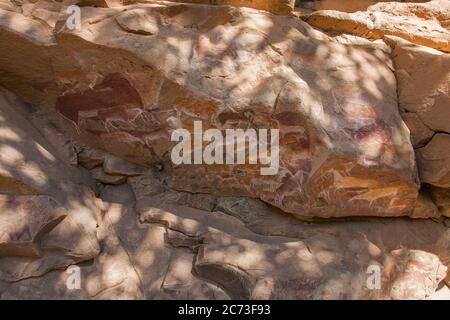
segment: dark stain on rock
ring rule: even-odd
[[[222,112],[224,113],[220,113],[217,117],[219,121],[222,125],[229,121],[247,121],[249,120],[245,115],[244,113],[226,112]]]
[[[274,115],[273,118],[277,120],[280,124],[287,126],[304,126],[304,121],[300,114],[293,112],[282,112]]]
[[[110,74],[105,78],[103,82],[91,89],[81,92],[68,94],[58,97],[56,103],[56,107],[59,112],[68,118],[77,123],[79,119],[78,115],[80,111],[84,111],[104,109],[124,105],[131,107],[142,106],[142,101],[140,96],[136,89],[120,74]]]
[[[284,145],[297,149],[309,149],[310,145],[310,142],[304,133],[290,132],[283,135],[280,140],[280,145]]]

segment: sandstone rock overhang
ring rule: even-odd
[[[333,10],[320,10],[302,16],[303,19],[313,26],[325,31],[336,33],[343,33],[352,34],[372,39],[381,39],[385,36],[397,36],[417,44],[426,46],[440,50],[444,52],[450,52],[450,31],[448,25],[448,21],[450,18],[450,2],[446,0],[433,0],[422,3],[408,2],[403,3],[395,1],[389,2],[380,2],[368,7],[366,11],[359,11],[350,13]]]
[[[81,11],[82,23],[80,30],[68,30],[60,20],[53,31],[42,27],[39,37],[34,33],[24,35],[16,26],[26,27],[29,22],[17,13],[1,11],[0,16],[9,18],[1,19],[0,40],[4,49],[0,54],[1,82],[54,115],[68,132],[75,125],[78,138],[122,158],[144,165],[156,163],[172,166],[168,156],[173,145],[170,139],[171,131],[180,127],[191,130],[194,121],[200,120],[210,128],[275,128],[280,130],[280,169],[277,175],[262,177],[258,167],[245,165],[182,165],[173,167],[172,187],[180,190],[233,196],[242,195],[257,198],[298,216],[321,217],[364,216],[411,216],[418,201],[418,181],[413,149],[409,140],[409,132],[398,113],[396,83],[389,55],[390,49],[385,43],[328,36],[314,29],[296,17],[278,16],[252,9],[223,6],[204,6],[184,4],[139,5],[116,8],[83,7]],[[47,41],[41,40],[46,31]]]
[[[217,5],[228,5],[238,7],[246,7],[260,10],[264,10],[278,15],[287,15],[293,12],[295,0],[172,0],[171,2],[191,3]]]

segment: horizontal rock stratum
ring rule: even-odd
[[[317,11],[303,17],[303,19],[313,26],[321,29],[325,31],[353,34],[371,39],[380,39],[387,35],[397,36],[418,44],[441,50],[445,52],[450,52],[450,32],[448,24],[450,17],[450,2],[446,0],[433,0],[422,3],[417,3],[381,2],[368,7],[366,11],[361,11],[349,13],[332,10],[323,10]]]
[[[268,11],[274,14],[286,15],[292,12],[294,5],[295,0],[176,0],[172,2],[193,3],[203,4],[224,5],[229,5],[239,7],[246,7]]]
[[[312,28],[296,17],[276,16],[252,9],[223,6],[207,6],[171,4],[130,6],[118,8],[102,8],[82,7],[82,29],[70,31],[57,21],[55,36],[49,26],[16,13],[2,10],[0,39],[6,48],[0,53],[0,67],[6,71],[1,80],[29,100],[62,116],[59,121],[67,129],[74,125],[84,140],[122,158],[144,165],[159,163],[171,166],[169,155],[174,143],[170,141],[171,131],[181,127],[191,130],[194,121],[202,121],[204,128],[280,129],[280,168],[277,175],[261,176],[256,165],[180,165],[172,168],[172,186],[178,190],[231,196],[240,195],[259,198],[294,215],[316,217],[366,216],[411,216],[418,198],[418,182],[413,149],[409,140],[409,133],[398,112],[395,79],[387,45],[362,39],[332,38]]]
[[[312,12],[317,7],[329,8],[338,5],[334,0],[304,2],[288,16],[267,7],[288,4],[294,1],[193,0],[191,4],[161,1],[111,0],[0,0],[0,299],[434,299],[449,295],[450,237],[450,200],[449,53],[435,45],[446,41],[448,2],[437,0],[424,3],[385,3],[372,6],[365,12],[342,13],[346,19],[331,23],[326,34],[306,24],[327,21],[310,17],[330,15],[330,11]],[[214,164],[178,165],[171,156],[176,147],[170,136],[182,128],[187,136],[201,124],[203,134],[208,128],[225,137],[233,129],[255,129],[261,136],[266,129],[279,129],[280,162],[275,175],[261,175],[266,163],[259,164],[221,165]],[[81,7],[81,28],[68,31],[66,7],[71,3]],[[340,11],[364,10],[376,0],[339,1]],[[372,29],[351,28],[355,16]],[[198,158],[199,135],[194,131],[194,159]],[[230,156],[222,147],[217,155]]]

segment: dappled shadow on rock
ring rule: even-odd
[[[0,109],[0,193],[10,193],[0,198],[2,226],[0,237],[0,297],[38,297],[109,299],[223,299],[379,299],[428,298],[446,276],[450,249],[449,229],[438,216],[448,209],[444,190],[429,190],[438,207],[428,208],[429,198],[418,194],[419,182],[409,133],[397,109],[397,88],[388,45],[351,36],[328,37],[295,17],[281,17],[250,9],[180,4],[142,4],[127,7],[82,9],[82,30],[65,30],[61,19],[51,28],[19,13],[0,11],[0,38],[6,49],[0,53],[1,82],[35,103],[40,110],[28,119],[31,109],[7,93],[2,93]],[[169,159],[172,131],[181,127],[192,131],[194,120],[203,120],[204,128],[233,129],[280,128],[281,161],[278,175],[262,177],[258,166],[237,165],[195,166],[173,166]],[[78,262],[82,278],[80,291],[71,291],[67,286],[68,272],[57,271]],[[371,288],[369,274],[380,270],[381,288]],[[405,216],[436,218],[432,220],[370,218],[366,216],[392,217]],[[72,138],[85,142],[85,147],[75,143]],[[76,167],[79,163],[91,172]]]
[[[382,43],[372,43],[363,39],[329,37],[315,30],[296,17],[278,16],[250,9],[224,6],[205,6],[182,4],[150,4],[106,9],[82,7],[82,29],[70,31],[63,27],[56,29],[56,44],[49,49],[41,64],[50,64],[53,74],[48,79],[48,95],[56,104],[49,108],[59,116],[59,125],[87,143],[133,162],[148,166],[159,163],[172,167],[169,156],[174,143],[169,138],[177,127],[193,131],[193,121],[202,120],[204,129],[280,129],[280,169],[274,176],[260,176],[261,164],[253,165],[173,166],[173,187],[179,190],[232,196],[243,195],[259,198],[285,211],[299,215],[323,217],[356,216],[412,216],[418,197],[417,171],[408,132],[397,110],[396,83],[389,56],[390,48]],[[14,75],[26,83],[33,79],[18,67]],[[13,36],[5,29],[1,33],[6,37]],[[424,216],[430,216],[429,211],[418,211]],[[4,56],[5,64],[12,57]]]
[[[141,222],[165,226],[169,230],[167,235],[169,243],[178,247],[187,247],[197,253],[194,268],[196,274],[221,285],[232,298],[243,299],[422,299],[431,295],[446,276],[450,258],[450,231],[442,221],[422,220],[365,218],[316,222],[302,222],[256,200],[244,198],[215,197],[170,191],[140,197],[142,189],[136,188],[138,201],[136,205]],[[373,268],[380,268],[381,288],[371,290],[369,277]],[[154,179],[153,190],[158,181]]]
[[[51,269],[63,268],[73,263],[92,259],[98,254],[99,248],[96,236],[96,215],[98,211],[93,191],[88,187],[94,183],[86,173],[68,165],[60,158],[52,147],[27,120],[23,103],[16,99],[9,92],[2,91],[0,98],[0,121],[2,125],[0,136],[1,151],[0,160],[0,180],[9,182],[3,183],[0,216],[1,222],[0,281],[15,281],[44,274]]]
[[[417,44],[423,45],[450,53],[450,33],[448,27],[448,23],[450,8],[449,2],[445,0],[434,0],[423,3],[400,3],[396,1],[388,2],[380,2],[368,7],[366,11],[362,11],[349,13],[332,10],[323,10],[302,16],[303,19],[313,26],[325,31],[336,33],[345,33],[352,34],[372,39],[381,39],[386,35],[398,36]]]

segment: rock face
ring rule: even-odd
[[[417,159],[420,170],[421,181],[440,187],[450,187],[450,135],[438,133],[434,135],[430,142],[424,147],[417,150]]]
[[[204,4],[223,5],[227,5],[239,7],[247,7],[261,10],[265,10],[274,14],[283,15],[287,15],[292,12],[294,5],[295,0],[175,0],[171,2],[193,3]]]
[[[445,216],[450,217],[450,189],[442,188],[431,187],[431,197],[441,213]]]
[[[412,145],[416,148],[422,147],[431,140],[435,132],[433,131],[423,123],[419,116],[415,113],[403,112],[405,113],[401,113],[403,119],[405,123],[410,131],[410,136]]]
[[[296,0],[296,6],[300,8],[308,9],[313,11],[322,10],[334,10],[342,12],[348,12],[365,11],[371,6],[376,4],[380,2],[391,2],[388,0],[315,0]],[[423,2],[427,2],[430,0],[399,0],[398,2],[415,2],[419,3]]]
[[[350,216],[410,216],[417,200],[417,174],[408,132],[398,113],[395,78],[391,70],[388,47],[382,43],[372,44],[361,39],[354,42],[334,39],[314,30],[294,17],[279,17],[246,9],[226,7],[182,5],[150,6],[136,9],[96,11],[88,8],[82,10],[82,27],[80,31],[61,30],[58,34],[56,43],[45,51],[53,66],[54,78],[48,78],[48,91],[59,91],[54,97],[57,112],[74,123],[87,141],[127,160],[145,165],[164,163],[166,167],[173,165],[168,157],[174,144],[169,138],[174,129],[183,128],[192,131],[194,121],[201,120],[204,128],[233,129],[280,129],[280,168],[275,176],[260,176],[260,165],[214,165],[210,166],[182,165],[174,167],[172,186],[180,190],[233,196],[244,195],[259,198],[288,212],[301,216],[329,217]],[[170,44],[171,55],[165,54],[170,34],[183,35],[187,41]],[[24,81],[36,81],[20,70],[15,73]],[[3,37],[13,37],[13,33],[4,28]],[[76,60],[62,58],[76,55]]]
[[[167,191],[142,199],[142,191],[134,188],[138,200],[136,204],[141,222],[165,225],[171,232],[167,234],[169,243],[178,247],[188,247],[198,253],[193,266],[197,275],[221,285],[232,299],[415,299],[428,297],[446,274],[446,268],[442,262],[448,264],[450,239],[448,230],[440,224],[429,221],[379,220],[339,223],[315,223],[307,225],[276,211],[255,200],[242,198],[203,198],[191,199],[192,195]],[[381,288],[373,290],[367,285],[369,274],[368,267],[382,270]],[[236,218],[219,204],[208,212],[191,207],[210,202],[228,204]],[[399,234],[403,234],[401,244],[397,238]]]
[[[401,3],[395,2],[379,3],[369,7],[366,12],[361,12],[349,13],[331,10],[317,11],[302,18],[310,24],[325,31],[348,33],[372,39],[380,39],[387,35],[391,35],[400,37],[417,44],[423,45],[446,52],[450,52],[450,32],[448,28],[448,20],[450,16],[450,3],[445,0],[434,0],[423,3]]]
[[[143,2],[116,0],[67,0],[60,2],[19,0],[0,4],[0,298],[115,299],[437,299],[436,290],[449,283],[450,249],[450,166],[448,118],[449,95],[448,34],[448,4],[440,0],[423,3],[385,3],[372,6],[366,12],[346,13],[322,11],[303,16],[300,11],[290,14],[294,1],[206,1],[202,4],[153,1]],[[258,133],[259,145],[269,147],[269,154],[246,158],[240,163],[175,163],[171,157],[176,144],[173,133],[192,134],[194,149],[184,156],[197,161],[200,149],[211,148],[194,129],[216,129],[214,139],[232,129]],[[68,4],[81,6],[81,28],[72,30],[65,24]],[[329,36],[307,25],[330,21],[338,21],[326,27]],[[231,160],[226,148],[214,150],[215,159]],[[264,130],[273,130],[270,140],[261,141]],[[252,152],[251,144],[243,142],[237,149]],[[225,139],[216,147],[235,145]]]
[[[415,221],[391,219],[337,223],[329,222],[305,224],[256,200],[243,198],[208,197],[164,190],[155,171],[151,186],[160,185],[160,191],[151,196],[143,196],[142,188],[125,186],[105,186],[101,193],[103,214],[99,221],[97,236],[103,249],[93,264],[79,265],[82,277],[80,290],[68,290],[66,284],[70,272],[52,271],[39,279],[29,279],[14,283],[0,282],[0,294],[2,298],[26,298],[159,299],[225,299],[229,297],[239,299],[422,299],[430,296],[447,272],[444,264],[450,263],[450,232],[444,225],[429,220]],[[381,288],[370,289],[367,285],[370,275],[367,271],[369,267],[381,270]],[[207,211],[194,208],[199,207],[212,202],[217,204]],[[246,217],[244,222],[237,216]]]
[[[56,152],[31,124],[25,116],[23,103],[8,92],[2,91],[0,98],[0,118],[2,122],[1,138],[0,173],[1,186],[0,205],[0,281],[14,281],[42,275],[52,269],[65,267],[69,265],[94,258],[100,251],[96,236],[96,216],[99,212],[94,195],[89,187],[93,185],[91,179],[86,173],[72,167],[64,162],[63,158],[59,158]]]
[[[444,1],[431,1],[426,3],[382,3],[370,6],[366,12],[358,12],[350,14],[336,11],[318,11],[302,17],[305,21],[314,26],[333,33],[349,33],[365,37],[372,40],[383,38],[392,48],[391,56],[394,64],[394,70],[398,85],[398,102],[401,114],[410,131],[411,141],[416,151],[420,182],[434,185],[438,187],[449,187],[448,181],[449,167],[447,148],[447,136],[449,132],[448,123],[450,99],[450,70],[448,49],[449,37],[449,31],[447,22],[450,11],[449,3]],[[419,202],[416,207],[420,207]]]
[[[450,133],[450,125],[447,120],[450,116],[450,54],[446,54],[436,50],[422,46],[416,45],[398,38],[391,37],[390,40],[394,47],[392,52],[399,89],[399,106],[403,112],[412,113],[417,115],[425,127],[430,129],[435,132],[443,132]]]
[[[450,116],[450,54],[422,46],[416,45],[401,39],[389,36],[388,40],[393,47],[392,55],[395,66],[395,72],[398,82],[399,104],[403,117],[411,132],[412,142],[416,150],[420,178],[421,182],[430,184],[440,187],[450,187],[450,134],[450,126],[448,120]]]
[[[10,196],[2,195],[0,199],[2,207],[2,211],[0,219],[1,223],[1,231],[0,256],[7,256],[38,257],[39,253],[35,243],[40,232],[46,228],[51,229],[64,219],[67,215],[63,209],[58,209],[54,200],[46,196]]]
[[[294,7],[295,0],[176,0],[166,1],[150,0],[145,3],[165,3],[169,2],[188,3],[206,5],[226,5],[238,7],[246,7],[260,10],[264,10],[279,15],[287,15],[291,13]],[[127,5],[131,5],[140,1],[134,0],[72,0],[71,3],[81,6],[92,6],[110,8],[115,8]]]

